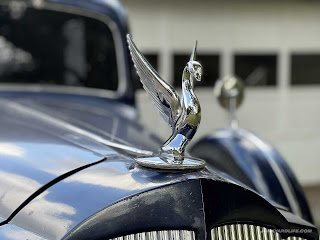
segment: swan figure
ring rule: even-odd
[[[202,71],[202,67],[200,63],[196,61],[196,50],[197,44],[196,42],[189,61],[184,68],[182,76],[182,97],[181,99],[173,87],[161,78],[157,72],[150,64],[140,52],[132,40],[131,36],[128,33],[127,40],[131,56],[138,74],[145,90],[147,91],[163,118],[169,125],[172,129],[172,133],[170,137],[159,150],[159,158],[169,164],[182,164],[185,159],[184,153],[187,145],[190,142],[197,130],[201,120],[201,109],[199,101],[194,92],[194,81],[201,81]]]

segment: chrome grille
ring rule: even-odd
[[[277,232],[274,230],[263,227],[253,225],[243,224],[234,224],[232,225],[227,225],[218,227],[211,230],[211,239],[214,240],[282,240],[281,235]],[[305,240],[304,238],[298,237],[289,237],[285,239],[288,240]]]
[[[123,236],[115,238],[108,240],[196,240],[194,231],[180,230],[167,230],[165,231],[159,231],[145,232]]]

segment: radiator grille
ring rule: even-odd
[[[274,230],[263,227],[245,224],[235,224],[231,225],[227,225],[218,227],[211,230],[211,239],[214,240],[282,240],[281,235],[277,232]],[[289,237],[285,239],[288,240],[305,240],[304,238],[296,237]]]
[[[165,231],[159,231],[145,232],[134,234],[132,234],[125,236],[114,238],[108,240],[196,240],[194,231],[178,230],[167,230]]]

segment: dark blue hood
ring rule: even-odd
[[[35,233],[47,239],[87,239],[88,234],[92,235],[104,232],[105,236],[115,236],[121,232],[123,223],[127,223],[127,231],[143,231],[144,224],[137,225],[129,224],[130,220],[137,222],[133,215],[129,218],[123,213],[130,210],[132,215],[145,212],[143,216],[153,220],[147,220],[150,229],[154,229],[158,215],[146,209],[151,206],[157,213],[164,215],[159,219],[165,219],[171,214],[179,229],[187,225],[199,230],[200,239],[204,239],[206,224],[211,227],[224,221],[259,221],[259,215],[250,210],[255,203],[260,210],[269,212],[271,218],[264,221],[281,228],[295,226],[290,223],[306,225],[312,229],[312,234],[316,234],[312,226],[296,218],[289,219],[279,210],[266,200],[246,187],[229,179],[226,175],[211,169],[193,172],[181,172],[155,171],[139,167],[132,160],[138,153],[112,147],[95,140],[95,137],[114,143],[142,150],[156,151],[161,142],[135,122],[135,110],[112,100],[89,98],[59,94],[35,94],[26,96],[10,93],[0,99],[0,156],[1,160],[0,171],[0,219],[4,220],[0,226],[0,237],[11,224]],[[226,203],[229,209],[227,213],[222,210],[218,219],[217,204],[212,201],[222,200],[219,204]],[[161,195],[181,196],[168,202],[168,198]],[[204,212],[213,218],[205,224]],[[170,221],[163,221],[161,227],[166,230]],[[119,229],[113,227],[105,228],[106,223],[112,225],[114,222]],[[165,209],[166,202],[173,204],[171,209]],[[227,204],[223,197],[229,190],[229,195]],[[186,209],[183,205],[189,207],[189,213],[182,212]],[[176,203],[180,198],[184,205]],[[124,214],[118,216],[114,215],[120,212]],[[89,226],[96,225],[98,230]],[[204,200],[207,204],[207,209],[203,204]],[[114,217],[120,222],[113,221]],[[194,219],[192,214],[197,214]],[[113,211],[113,207],[119,209]]]
[[[92,139],[92,135],[110,142],[133,148],[137,147],[151,151],[156,150],[160,143],[139,125],[133,121],[135,114],[135,110],[122,104],[104,99],[102,103],[98,101],[85,101],[87,104],[66,99],[58,95],[50,96],[50,94],[46,97],[35,96],[26,98],[14,96],[0,99],[0,191],[0,219],[8,219],[18,207],[22,206],[27,199],[32,197],[39,189],[63,175],[80,168],[100,161],[109,156],[120,156],[119,151]]]

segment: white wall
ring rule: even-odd
[[[160,73],[167,81],[172,81],[172,52],[190,52],[195,39],[199,41],[198,52],[219,52],[222,58],[221,75],[233,73],[232,53],[237,52],[254,52],[275,53],[279,55],[278,76],[279,86],[285,88],[289,81],[289,52],[320,52],[320,1],[294,1],[236,0],[219,0],[213,1],[205,0],[197,1],[187,0],[163,1],[131,0],[122,0],[123,4],[128,11],[133,37],[139,48],[145,52],[160,52]]]
[[[144,52],[159,52],[159,64],[160,75],[169,82],[173,82],[172,55],[177,52],[190,53],[195,39],[198,39],[198,52],[218,52],[221,56],[221,76],[234,72],[232,57],[235,52],[249,52],[274,53],[278,55],[278,87],[264,88],[253,88],[247,89],[246,99],[238,114],[241,127],[249,129],[273,143],[285,157],[303,185],[320,184],[320,177],[318,173],[320,165],[320,128],[318,123],[320,119],[320,86],[314,86],[294,88],[290,88],[290,52],[320,52],[320,1],[288,1],[236,0],[212,1],[206,0],[198,1],[184,0],[172,1],[122,0],[123,5],[127,8],[133,37],[138,47]],[[212,89],[195,89],[202,106],[202,122],[195,139],[212,130],[227,126],[226,115],[222,109],[218,106],[212,94]],[[138,95],[138,105],[141,111],[141,117],[145,124],[165,138],[170,135],[170,130],[163,121],[152,105],[143,89]]]

